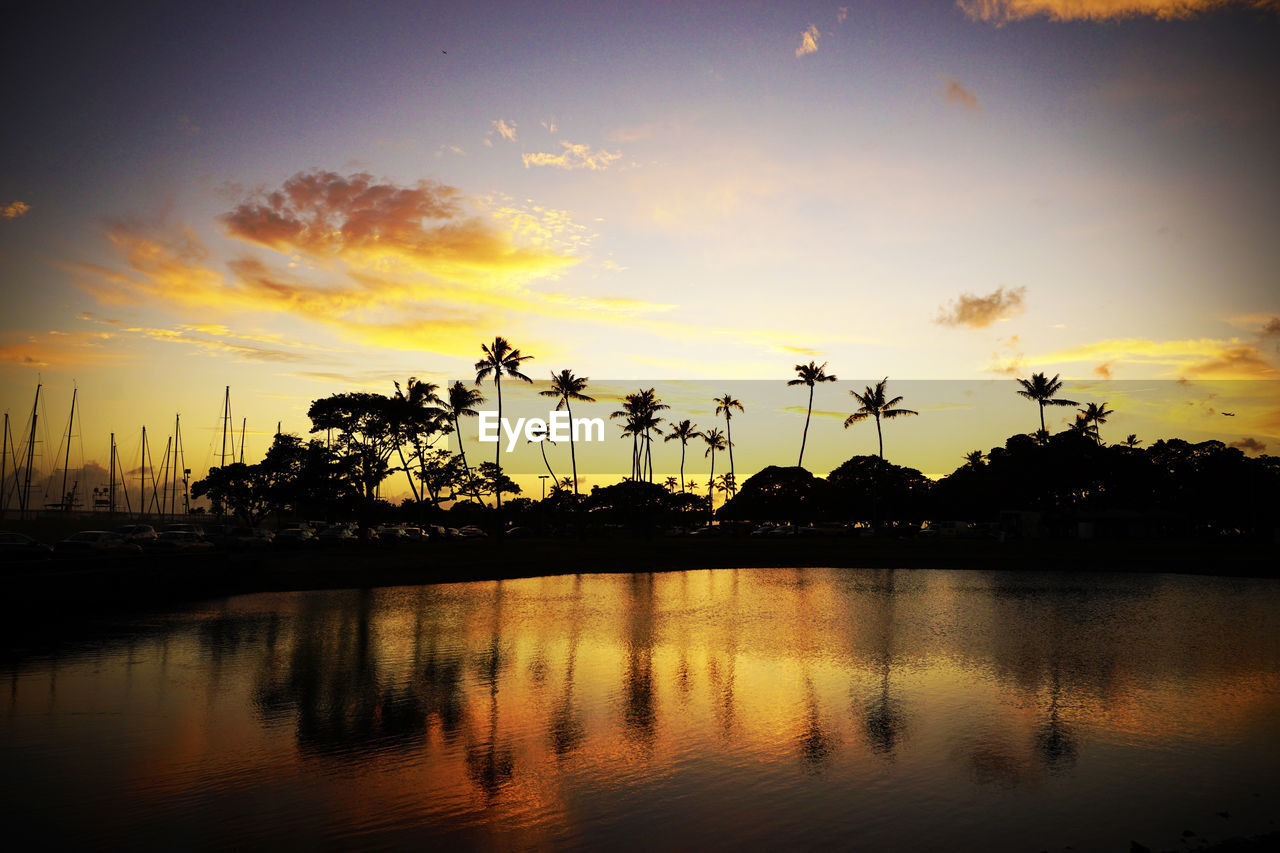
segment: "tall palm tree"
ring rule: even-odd
[[[578,495],[576,463],[572,425],[572,413],[569,400],[577,400],[585,402],[596,402],[594,398],[583,393],[587,387],[588,377],[575,377],[571,370],[565,369],[558,374],[551,372],[551,385],[548,390],[540,392],[541,396],[559,398],[556,407],[557,412],[563,407],[568,413],[570,420],[570,440],[572,469],[574,484],[574,494]]]
[[[833,382],[837,380],[836,375],[829,375],[825,373],[827,362],[818,367],[812,359],[807,365],[794,365],[798,377],[788,381],[787,386],[806,385],[809,389],[809,396],[807,413],[798,463],[798,467],[802,467],[805,448],[807,440],[807,433],[810,423],[815,385],[824,382]]]
[[[1101,445],[1099,426],[1107,421],[1108,417],[1115,412],[1106,408],[1105,400],[1101,405],[1092,402],[1088,403],[1085,409],[1077,410],[1086,422],[1092,424],[1091,432],[1095,440]]]
[[[610,414],[611,419],[622,418],[625,422],[622,431],[623,437],[632,436],[632,479],[641,480],[645,478],[647,472],[648,480],[652,483],[653,472],[651,446],[652,439],[651,432],[659,427],[663,419],[656,415],[657,411],[666,410],[669,406],[661,402],[653,388],[638,391],[624,396],[622,408]]]
[[[717,450],[724,451],[727,446],[725,435],[718,428],[714,428],[701,434],[708,448],[704,453],[704,457],[709,456],[711,461],[708,500],[710,512],[714,513],[714,489],[715,485],[714,464],[714,455]]]
[[[496,335],[491,345],[482,344],[483,358],[477,361],[475,365],[477,386],[487,377],[492,376],[496,387],[498,406],[498,423],[502,424],[502,406],[501,379],[503,375],[531,383],[531,378],[519,371],[522,363],[534,357],[521,354],[518,349],[512,348],[505,338]],[[501,474],[500,463],[502,448],[500,439],[495,445],[495,464],[499,477]],[[497,507],[501,509],[501,490],[497,489],[496,494]]]
[[[410,376],[403,390],[399,382],[394,382],[397,414],[395,426],[402,441],[412,444],[414,448],[414,458],[418,461],[421,474],[425,477],[425,451],[422,440],[424,436],[438,435],[441,431],[440,418],[444,417],[443,401],[438,394],[439,386],[433,383],[422,381]],[[396,448],[416,501],[420,500],[421,496],[401,447]],[[428,439],[427,446],[435,442]]]
[[[883,443],[881,425],[881,420],[918,415],[917,411],[895,408],[903,399],[900,395],[890,400],[886,399],[887,376],[874,387],[867,386],[864,393],[860,394],[854,390],[849,393],[859,401],[860,407],[846,418],[844,425],[846,429],[855,423],[870,417],[875,419],[879,443],[879,456],[883,460]]]
[[[477,407],[485,403],[485,398],[479,390],[468,387],[460,381],[455,380],[448,388],[443,402],[445,415],[451,425],[453,432],[457,437],[458,449],[463,468],[463,481],[469,481],[470,470],[466,459],[460,424],[460,417],[478,417]],[[476,495],[478,502],[480,496]]]
[[[1030,380],[1018,378],[1017,382],[1022,386],[1022,390],[1016,391],[1019,396],[1036,401],[1039,405],[1041,430],[1046,431],[1044,419],[1044,409],[1045,405],[1058,406],[1074,406],[1079,404],[1075,401],[1055,397],[1063,385],[1057,373],[1052,379],[1048,379],[1044,373],[1034,373]]]
[[[717,405],[715,413],[718,417],[722,412],[726,419],[726,442],[730,458],[731,473],[735,472],[733,452],[733,444],[731,434],[731,424],[732,410],[736,408],[740,412],[744,411],[742,403],[726,393],[722,398],[712,398]]]
[[[684,474],[685,456],[687,443],[694,438],[701,437],[702,433],[698,432],[696,425],[692,424],[690,420],[686,419],[678,423],[671,425],[671,431],[665,436],[664,442],[678,439],[681,443],[680,486],[683,494],[685,488]]]

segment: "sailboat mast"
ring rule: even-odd
[[[224,404],[224,411],[222,425],[222,446],[220,460],[221,467],[225,467],[226,461],[227,427],[230,416],[229,385],[225,387]]]
[[[245,454],[244,446],[245,432],[247,425],[247,417],[242,419],[242,425],[240,449],[240,456],[239,460],[242,465],[244,462],[244,452]]]
[[[9,437],[9,413],[4,412],[3,436],[0,442],[0,518],[2,518],[7,506],[7,490],[5,484],[7,473],[8,445]]]
[[[147,453],[147,445],[146,428],[144,424],[142,428],[140,472],[140,517],[145,517],[146,513],[145,480]]]
[[[114,515],[115,511],[115,484],[116,462],[116,449],[114,433],[110,433],[110,440],[109,475],[108,508],[109,514]]]
[[[180,425],[180,416],[175,413],[175,430],[173,444],[173,459],[171,476],[172,488],[172,496],[171,515],[177,515],[178,477],[178,441]]]
[[[64,458],[64,464],[62,486],[60,494],[63,512],[70,510],[69,502],[67,496],[67,483],[71,437],[74,420],[75,406],[78,389],[73,387],[73,393],[66,437],[66,444]]]
[[[34,463],[34,448],[38,415],[38,406],[41,388],[41,384],[37,384],[31,419],[31,430],[28,438],[27,455],[23,486],[20,496],[20,508],[24,518],[29,502],[29,496],[32,467]]]

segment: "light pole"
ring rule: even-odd
[[[545,500],[546,496],[546,481],[549,477],[549,475],[538,475],[541,482],[542,494],[542,500]]]

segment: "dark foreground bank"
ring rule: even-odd
[[[1268,542],[1220,541],[1024,541],[892,539],[618,538],[498,541],[488,540],[444,541],[421,547],[386,548],[359,543],[325,549],[236,551],[11,563],[3,568],[6,591],[4,609],[7,621],[55,621],[86,606],[99,610],[105,605],[142,606],[258,592],[377,587],[585,573],[666,571],[717,568],[815,567],[1164,572],[1264,577],[1277,576],[1277,545]]]

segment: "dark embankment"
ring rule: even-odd
[[[346,547],[196,553],[14,563],[4,567],[6,618],[55,618],[58,611],[80,607],[199,599],[253,592],[368,587],[501,579],[571,573],[640,572],[739,567],[831,567],[1170,572],[1250,576],[1275,576],[1277,548],[1273,543],[1194,541],[1024,541],[1001,543],[994,540],[727,538],[456,540],[393,548],[356,544]]]

